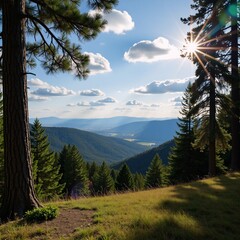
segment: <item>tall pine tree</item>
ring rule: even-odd
[[[4,178],[4,147],[3,130],[3,118],[2,111],[3,105],[2,92],[0,92],[0,199],[2,195],[2,194]]]
[[[35,119],[30,133],[31,139],[31,146],[33,161],[33,167],[34,171],[33,174],[34,178],[34,182],[37,194],[40,198],[49,199],[54,197],[60,195],[65,185],[59,183],[62,176],[59,172],[60,166],[56,160],[55,155],[50,149],[50,145],[48,141],[48,137],[46,136],[45,131],[42,127],[40,121],[37,119]]]
[[[222,56],[227,56],[226,51],[228,44],[228,38],[230,34],[226,32],[228,28],[229,20],[226,18],[221,20],[222,15],[226,13],[226,8],[230,2],[226,0],[219,1],[207,0],[194,0],[192,6],[197,12],[196,14],[191,16],[187,19],[183,19],[183,23],[194,24],[198,25],[196,26],[189,35],[189,42],[197,44],[197,51],[190,54],[194,63],[198,66],[196,71],[197,79],[195,83],[195,98],[197,102],[197,106],[199,111],[199,117],[201,117],[200,125],[201,135],[203,140],[208,139],[207,145],[205,140],[205,142],[200,143],[208,146],[209,152],[209,175],[212,176],[216,174],[216,151],[217,147],[216,140],[218,136],[225,136],[218,131],[221,130],[217,122],[216,115],[221,104],[229,105],[225,103],[226,98],[220,91],[223,86],[224,88],[224,80],[229,82],[230,75],[228,71],[229,68],[225,59],[221,59]],[[203,135],[204,131],[206,136]]]
[[[65,145],[60,153],[59,160],[60,165],[61,165],[60,171],[62,175],[61,183],[65,184],[64,192],[67,196],[72,197],[77,197],[83,195],[87,195],[89,194],[89,190],[88,186],[89,184],[86,167],[83,158],[75,145],[71,146],[72,145]]]
[[[41,206],[34,192],[31,162],[28,109],[27,84],[27,64],[32,67],[36,65],[34,61],[36,58],[40,62],[42,67],[49,73],[54,73],[58,71],[64,71],[73,72],[73,68],[77,78],[86,77],[88,72],[87,67],[89,61],[87,56],[81,53],[81,47],[71,41],[73,34],[77,37],[78,42],[95,38],[99,32],[103,29],[106,23],[100,14],[94,16],[80,10],[80,4],[85,2],[90,9],[105,10],[111,10],[118,0],[88,0],[84,1],[76,0],[57,1],[47,0],[9,0],[0,2],[0,8],[2,19],[1,25],[2,29],[1,33],[2,41],[2,53],[1,57],[3,64],[3,92],[4,106],[3,110],[4,114],[4,164],[6,179],[5,177],[4,191],[0,215],[2,221],[6,221],[18,217],[22,217],[26,211]],[[26,33],[31,36],[32,43],[26,44]],[[14,174],[20,169],[23,169],[18,174]]]
[[[194,120],[190,113],[193,107],[193,103],[191,102],[192,94],[191,89],[191,85],[189,84],[184,95],[182,99],[182,108],[180,112],[182,116],[179,120],[178,126],[180,130],[176,133],[177,135],[174,139],[175,145],[172,149],[169,156],[170,178],[170,182],[174,184],[194,180],[202,177],[208,173],[207,155],[198,149],[194,149],[193,144],[195,140],[194,130],[193,126],[194,124]]]

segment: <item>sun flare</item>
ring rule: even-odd
[[[186,51],[191,54],[196,52],[198,49],[198,43],[196,42],[189,42],[186,47]]]

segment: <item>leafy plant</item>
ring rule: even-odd
[[[31,210],[27,211],[25,214],[24,218],[29,222],[33,222],[44,221],[51,220],[57,217],[58,213],[58,208],[56,207],[50,206],[48,207],[42,208],[38,208]]]

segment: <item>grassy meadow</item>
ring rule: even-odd
[[[7,223],[0,226],[0,239],[69,239],[78,240],[76,239],[91,240],[95,239],[102,240],[152,240],[156,239],[163,240],[195,240],[199,239],[216,240],[240,240],[240,173],[235,173],[196,182],[159,189],[101,197],[83,198],[82,199],[48,203],[45,205],[51,205],[58,206],[60,211],[78,209],[80,218],[85,218],[84,213],[90,214],[90,220],[86,219],[85,224],[82,224],[69,215],[69,221],[75,221],[76,226],[71,233],[60,235],[56,234],[57,230],[55,226],[50,226],[48,222],[41,224],[28,224],[22,220]],[[67,219],[61,219],[59,214],[57,218],[60,223],[60,229],[65,227]]]

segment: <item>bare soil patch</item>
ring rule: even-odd
[[[37,224],[43,229],[46,230],[47,235],[52,239],[58,239],[62,237],[67,237],[74,233],[77,228],[85,228],[93,224],[93,215],[95,211],[91,210],[71,209],[60,209],[60,214],[54,219],[53,220]],[[33,238],[36,239],[42,239],[41,236],[37,236],[39,237]]]

